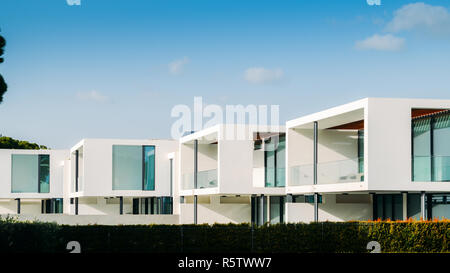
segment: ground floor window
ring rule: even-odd
[[[387,219],[394,220],[403,220],[403,198],[402,194],[375,194],[373,202],[373,219],[389,220]]]
[[[63,213],[63,199],[61,198],[54,198],[52,199],[46,199],[41,201],[41,212],[44,214],[48,214],[59,213],[57,214]]]
[[[133,214],[148,214],[152,215],[155,214],[173,214],[173,197],[146,197],[144,198],[133,198]]]
[[[279,223],[283,223],[285,218],[285,196],[251,196],[251,219],[252,223],[259,225],[266,223],[275,224]]]

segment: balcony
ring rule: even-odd
[[[414,156],[412,161],[413,171],[413,181],[428,182],[450,182],[450,156]]]
[[[317,185],[347,183],[360,182],[364,181],[364,175],[362,171],[362,165],[363,159],[357,158],[353,159],[350,159],[318,163],[317,166]],[[314,185],[313,164],[306,164],[304,165],[292,166],[290,169],[290,186]]]
[[[199,171],[197,175],[197,185],[196,189],[214,188],[217,187],[217,169],[210,169],[212,170]],[[194,189],[194,174],[192,173],[186,173],[188,174],[183,174],[182,181],[182,188],[183,190],[187,190]]]

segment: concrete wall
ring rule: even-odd
[[[219,172],[218,170],[220,192],[228,194],[239,194],[250,193],[253,185],[253,140],[224,140],[219,142]]]
[[[202,200],[198,203],[197,212],[197,218],[198,224],[208,223],[206,224],[223,223],[251,223],[251,207],[250,203],[220,203],[220,196],[213,196],[207,201]],[[180,204],[180,224],[192,224],[194,221],[194,208],[192,203]]]
[[[253,182],[252,186],[255,187],[265,187],[265,176],[264,155],[264,151],[265,150],[262,149],[258,150],[254,150],[253,153]]]
[[[332,194],[326,194],[322,196],[323,203],[319,204],[319,221],[339,221],[362,220],[368,220],[372,219],[372,202],[356,203],[351,202],[345,203],[336,203],[336,195]],[[307,203],[286,203],[286,218],[289,223],[302,222],[312,222],[314,219],[314,208],[313,204]]]
[[[83,189],[81,193],[82,196],[170,196],[170,187],[169,154],[177,151],[178,145],[176,141],[170,140],[129,140],[107,139],[85,139],[82,144],[83,150],[83,165],[84,169],[83,174]],[[156,156],[155,167],[156,174],[155,181],[155,191],[132,191],[112,190],[112,145],[155,145],[155,152]]]
[[[367,168],[367,176],[366,178],[369,183],[369,190],[374,191],[433,191],[450,192],[450,183],[412,182],[411,173],[411,109],[450,109],[450,100],[395,99],[388,99],[370,98],[368,103],[367,132],[365,132],[366,140],[366,157],[365,168]]]
[[[53,222],[58,224],[71,225],[92,225],[96,224],[101,225],[137,225],[160,224],[179,224],[179,219],[178,215],[123,215],[117,216],[95,215],[74,215],[52,214],[43,214],[39,215],[8,215],[20,221],[30,221]],[[3,213],[0,217],[5,218],[9,216]]]
[[[4,149],[0,149],[0,198],[62,198],[63,194],[64,165],[65,159],[69,157],[69,150],[24,150]],[[11,189],[12,154],[22,154],[33,155],[46,154],[50,155],[50,193],[12,193]]]

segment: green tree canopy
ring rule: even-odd
[[[0,75],[0,104],[3,100],[3,96],[4,94],[7,90],[7,85],[4,80],[1,74]],[[3,63],[4,59],[2,58],[4,51],[4,47],[6,44],[6,42],[4,38],[0,35],[0,63]]]
[[[28,141],[17,140],[10,137],[2,136],[0,136],[0,149],[31,149],[35,150],[42,149],[48,149],[46,146],[28,142]]]

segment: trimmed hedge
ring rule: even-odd
[[[0,221],[0,252],[69,252],[66,248],[68,241],[79,241],[82,253],[106,252],[142,252],[165,253],[307,253],[365,253],[370,252],[366,248],[368,242],[375,241],[380,243],[382,252],[450,252],[450,221],[418,222],[331,222],[304,224],[285,224],[269,225],[253,228],[247,224],[233,225],[144,225],[110,226],[91,225],[87,226],[69,226],[50,223],[31,223],[17,222],[10,219]]]

